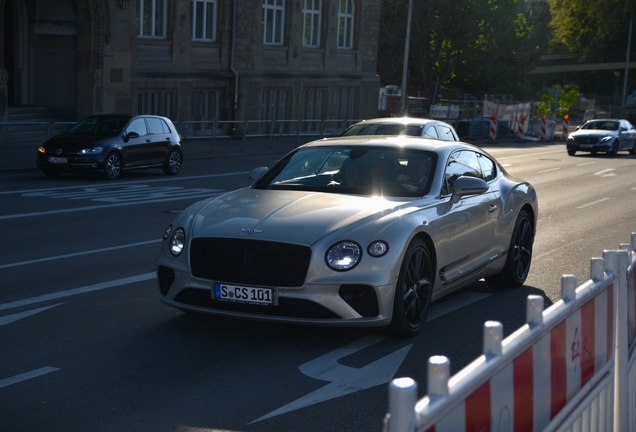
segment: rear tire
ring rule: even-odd
[[[414,239],[409,246],[402,263],[395,289],[392,321],[388,328],[395,336],[410,337],[416,336],[421,330],[424,325],[430,306],[433,290],[433,273],[432,260],[428,247],[422,239]]]
[[[516,220],[505,264],[501,272],[485,279],[488,284],[497,286],[516,287],[523,285],[526,279],[530,269],[532,257],[532,249],[534,237],[532,229],[532,223],[529,215],[525,210],[521,210]]]

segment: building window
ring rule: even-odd
[[[192,92],[192,117],[194,121],[215,121],[219,120],[221,96],[221,92],[217,90],[201,90]]]
[[[167,0],[136,0],[136,17],[137,33],[139,37],[150,38],[165,38],[166,30]]]
[[[289,90],[285,89],[264,89],[262,96],[262,119],[275,121],[278,120],[285,120],[289,119]]]
[[[354,7],[353,0],[339,0],[338,19],[338,48],[343,49],[351,49],[353,46],[354,14]]]
[[[138,103],[137,114],[147,114],[163,116],[170,118],[173,118],[173,92],[167,91],[149,91],[145,92],[138,93]]]
[[[339,88],[337,94],[337,105],[338,109],[337,116],[338,119],[350,120],[358,118],[358,88]]]
[[[302,93],[302,109],[301,118],[302,122],[301,133],[320,133],[321,129],[322,121],[325,117],[326,101],[326,93],[325,89],[305,89]]]
[[[304,0],[303,17],[303,46],[308,47],[319,47],[320,45],[321,8],[321,0]]]
[[[192,39],[196,41],[202,41],[213,42],[216,38],[216,16],[217,0],[193,0],[190,2],[191,6],[191,13]]]
[[[283,45],[284,15],[284,0],[263,0],[263,38],[264,44],[275,45]]]

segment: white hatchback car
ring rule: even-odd
[[[442,121],[430,119],[401,117],[391,117],[387,118],[380,118],[365,120],[354,124],[347,128],[340,136],[377,135],[399,135],[440,139],[447,141],[459,141],[458,135],[453,126]]]

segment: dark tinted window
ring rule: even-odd
[[[165,133],[164,129],[163,120],[156,118],[154,118],[150,117],[146,119],[148,126],[150,135],[151,134],[160,134]]]
[[[493,161],[486,157],[478,154],[478,159],[482,173],[482,177],[487,183],[495,178],[495,165]]]
[[[450,194],[454,191],[452,187],[455,180],[461,176],[468,176],[472,177],[483,178],[477,153],[470,151],[459,151],[452,154],[450,157],[446,167],[445,178],[445,182],[443,187],[442,194]]]
[[[139,136],[143,136],[148,134],[146,124],[144,119],[142,118],[138,118],[134,120],[133,120],[127,129],[127,133],[135,132],[139,134]]]

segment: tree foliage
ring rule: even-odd
[[[473,92],[510,93],[519,88],[530,59],[529,52],[536,51],[532,43],[532,27],[521,10],[519,0],[429,0],[413,2],[408,71],[408,85],[409,95],[419,91],[430,97],[437,88]],[[406,31],[408,0],[383,0],[380,27],[380,41],[378,59],[378,69],[383,85],[393,84],[401,85]]]

